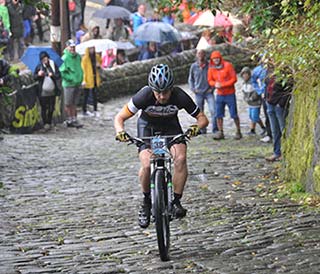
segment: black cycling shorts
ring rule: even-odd
[[[179,122],[173,119],[173,121],[169,123],[165,123],[164,125],[153,124],[141,118],[138,118],[137,127],[138,137],[143,139],[143,137],[147,137],[159,135],[177,135],[183,133],[181,126]],[[150,149],[150,140],[145,138],[144,143],[145,141],[146,145],[144,145],[139,148],[139,152],[140,152],[145,149]],[[168,138],[167,141],[169,141],[173,138]],[[180,142],[185,144],[187,143],[185,142]]]

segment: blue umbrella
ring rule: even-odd
[[[25,51],[23,55],[20,60],[33,72],[34,72],[36,67],[40,62],[39,54],[43,51],[47,52],[50,57],[50,59],[54,61],[57,66],[59,67],[62,65],[63,61],[59,55],[49,46],[29,46]]]
[[[141,41],[163,43],[171,43],[180,41],[182,37],[178,30],[169,24],[168,23],[160,22],[149,22],[142,24],[134,31],[133,36],[136,39]]]

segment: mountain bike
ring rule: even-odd
[[[175,144],[188,141],[190,139],[187,132],[182,134],[171,136],[163,136],[159,135],[150,137],[145,137],[142,139],[135,137],[129,136],[129,141],[139,147],[146,144],[145,139],[150,140],[151,149],[152,155],[150,160],[151,172],[151,180],[150,184],[151,196],[151,214],[155,223],[158,245],[160,257],[162,261],[169,261],[170,235],[170,221],[175,217],[172,203],[173,199],[171,167],[172,163],[172,156],[170,152],[169,147]]]

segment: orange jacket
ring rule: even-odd
[[[223,59],[219,51],[214,51],[211,53],[208,74],[208,82],[211,87],[215,86],[216,82],[220,83],[222,87],[220,88],[216,88],[216,91],[218,95],[228,95],[233,94],[235,93],[235,89],[234,85],[237,81],[237,78],[235,70],[232,64],[224,60]],[[221,61],[219,67],[216,67],[212,60],[212,58],[220,58]]]

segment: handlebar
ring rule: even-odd
[[[168,142],[167,146],[171,146],[175,144],[180,143],[184,141],[189,141],[190,139],[190,137],[188,131],[185,131],[187,132],[181,134],[175,135],[159,135],[160,137],[167,138],[171,138],[173,139]],[[142,147],[141,146],[146,144],[144,140],[152,139],[153,138],[157,136],[144,137],[142,138],[134,137],[128,134],[128,136],[130,144],[134,144],[138,147]]]

